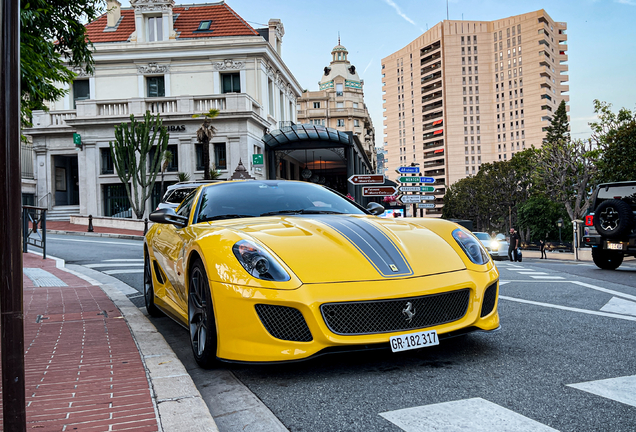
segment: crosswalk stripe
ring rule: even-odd
[[[555,276],[531,276],[532,278],[537,279],[548,279],[559,280],[563,280],[564,278],[565,277]]]
[[[143,263],[128,263],[108,264],[101,263],[99,264],[86,264],[85,267],[92,268],[96,268],[115,267],[138,267],[142,266],[143,268]]]
[[[108,260],[104,260],[101,262],[142,262],[143,264],[144,260],[145,259],[110,259]]]
[[[525,271],[519,271],[518,274],[523,275],[547,275],[548,273],[543,272]]]
[[[628,376],[573,384],[569,384],[568,386],[609,399],[623,403],[631,406],[636,407],[636,393],[634,390],[636,387],[636,375],[634,376]]]
[[[464,400],[454,401],[387,412],[379,415],[396,425],[406,432],[431,432],[435,431],[456,432],[469,431],[473,432],[500,431],[531,432],[558,432],[557,430],[481,398],[474,398]]]
[[[102,272],[105,274],[111,275],[120,274],[140,274],[144,273],[144,269],[122,269],[120,270],[106,270]]]
[[[551,308],[568,311],[582,313],[592,315],[607,317],[625,320],[630,321],[636,321],[636,317],[622,315],[605,312],[595,311],[551,304],[516,298],[505,296],[500,295],[499,298],[505,300],[521,303]]]

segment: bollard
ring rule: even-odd
[[[144,234],[145,236],[148,230],[148,218],[145,218],[144,221]]]
[[[87,233],[88,232],[92,232],[94,231],[92,219],[93,218],[92,215],[90,215],[88,216],[89,220]]]

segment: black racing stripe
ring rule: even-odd
[[[332,215],[318,216],[312,216],[312,218],[328,226],[338,232],[357,248],[381,275],[388,278],[393,277],[401,277],[413,275],[413,271],[397,245],[383,232],[373,224],[365,220],[351,217],[344,217]]]

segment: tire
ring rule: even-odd
[[[597,267],[606,270],[614,270],[622,264],[624,256],[621,252],[606,250],[597,247],[592,249],[592,256],[593,260]]]
[[[193,263],[189,274],[188,297],[188,324],[190,335],[191,346],[195,360],[201,368],[208,369],[214,366],[216,361],[217,337],[215,319],[209,284],[203,263],[199,259]]]
[[[619,200],[613,199],[602,202],[595,211],[594,225],[598,233],[602,236],[609,238],[619,238],[627,236],[634,226],[634,215],[630,206],[626,202]]]
[[[163,316],[162,311],[155,305],[154,298],[154,288],[152,272],[150,261],[148,253],[144,253],[144,296],[145,304],[148,314],[153,317],[158,317]]]

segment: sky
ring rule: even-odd
[[[615,112],[624,107],[636,111],[636,0],[559,0],[545,1],[523,0],[364,0],[323,0],[319,2],[306,0],[226,0],[227,4],[254,28],[265,27],[270,18],[280,18],[285,28],[282,50],[283,59],[303,89],[316,92],[324,68],[331,60],[331,50],[338,42],[338,35],[349,53],[349,61],[356,66],[360,78],[364,80],[364,97],[376,130],[376,145],[381,147],[383,140],[381,69],[381,60],[410,43],[431,27],[447,18],[454,20],[492,21],[541,9],[545,9],[554,21],[567,22],[570,108],[570,123],[572,138],[587,139],[591,133],[588,123],[596,119],[593,108],[593,99],[611,103]],[[181,2],[175,4],[207,3],[205,1],[189,0]],[[128,7],[130,2],[123,0],[122,7]]]

